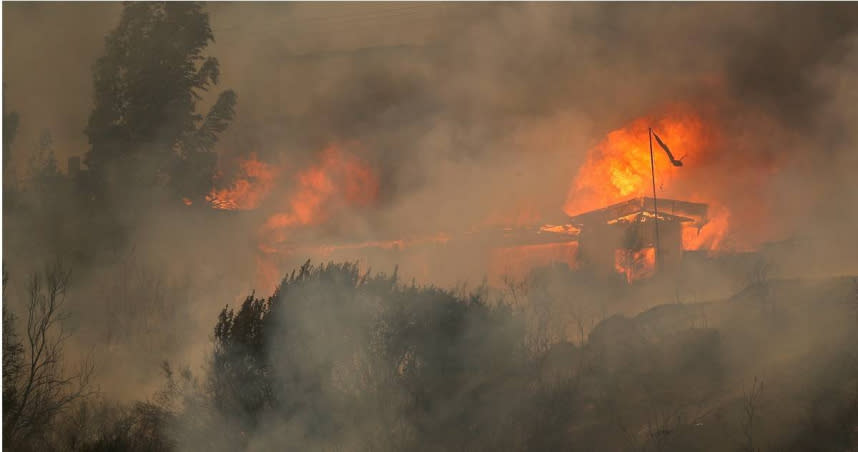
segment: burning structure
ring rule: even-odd
[[[670,272],[678,270],[682,257],[683,229],[691,227],[700,230],[708,221],[708,204],[668,199],[657,200],[650,197],[639,197],[595,210],[582,213],[571,218],[572,223],[580,229],[578,240],[578,261],[581,266],[588,268],[598,274],[606,275],[615,272],[624,273],[629,282],[650,276],[656,271]]]
[[[670,199],[654,199],[650,197],[637,197],[624,201],[564,218],[561,225],[538,225],[486,228],[459,234],[443,234],[444,240],[378,241],[332,247],[327,248],[359,250],[369,254],[371,249],[387,249],[400,254],[410,247],[431,244],[437,253],[449,248],[468,249],[477,254],[486,253],[488,274],[494,278],[508,273],[519,277],[533,267],[555,263],[562,263],[605,279],[621,274],[629,283],[649,278],[657,274],[676,274],[681,268],[686,238],[698,232],[709,223],[709,204]]]
[[[483,275],[470,274],[465,278],[486,277],[497,282],[506,276],[521,277],[534,268],[559,262],[606,279],[622,275],[629,283],[661,273],[673,273],[679,270],[685,251],[707,253],[720,249],[728,228],[729,211],[725,209],[720,196],[709,187],[694,183],[694,172],[705,159],[707,144],[715,135],[692,110],[679,109],[662,117],[642,117],[612,132],[590,150],[571,185],[561,218],[547,218],[538,213],[523,220],[502,215],[500,219],[492,218],[464,230],[459,228],[399,236],[348,234],[338,235],[321,226],[344,221],[348,213],[376,207],[381,183],[360,142],[333,144],[318,153],[315,161],[305,168],[288,168],[283,164],[258,160],[255,154],[238,161],[236,175],[220,179],[206,199],[214,210],[259,211],[264,217],[255,233],[259,287],[273,287],[280,272],[309,258],[391,263],[420,268],[422,275],[435,280],[447,271],[432,264],[450,254],[470,256],[468,266]],[[651,125],[658,129],[657,143],[665,152],[653,155]],[[646,197],[651,184],[656,193],[656,175],[665,198]],[[683,153],[675,159],[666,143]],[[685,195],[698,202],[677,200]]]

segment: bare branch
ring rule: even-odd
[[[5,407],[3,431],[4,441],[10,445],[20,444],[44,432],[57,415],[63,411],[72,403],[92,394],[89,388],[94,366],[91,359],[84,359],[79,368],[69,374],[63,369],[64,357],[64,347],[70,335],[63,329],[63,322],[66,317],[63,307],[72,272],[58,260],[45,268],[43,272],[32,275],[27,290],[25,343],[16,343],[20,350],[17,363],[9,363],[10,369],[19,366],[20,371],[15,374],[15,380],[10,382],[9,397],[5,397],[7,389],[4,385],[4,397]],[[8,365],[4,359],[4,374]],[[4,323],[8,319],[4,312]]]

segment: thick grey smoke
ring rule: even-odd
[[[826,175],[849,146],[847,110],[836,107],[851,90],[844,79],[853,52],[856,8],[851,5],[642,5],[404,4],[318,5],[314,4],[264,5],[214,4],[210,6],[216,42],[211,51],[222,60],[222,86],[234,88],[240,97],[237,120],[219,146],[226,167],[230,157],[254,152],[296,170],[311,164],[314,155],[332,143],[360,143],[359,151],[380,177],[378,208],[365,213],[371,234],[395,237],[403,230],[427,233],[479,222],[496,211],[511,215],[525,203],[546,217],[559,213],[570,183],[588,148],[607,133],[634,118],[660,111],[666,103],[684,102],[736,138],[719,150],[719,159],[741,166],[746,151],[770,159],[781,168],[800,163],[817,185],[832,180]],[[89,66],[101,49],[100,36],[116,22],[117,5],[22,5],[7,7],[6,104],[21,111],[24,125],[15,151],[26,154],[42,128],[52,129],[59,158],[84,152],[87,146],[73,128],[81,128],[90,103]],[[846,192],[840,180],[812,201]],[[775,213],[791,208],[790,196],[770,207]],[[762,189],[780,191],[785,183],[775,179]],[[736,192],[753,188],[745,180]],[[61,68],[69,77],[50,76]],[[725,165],[710,162],[717,173]]]
[[[163,302],[156,312],[138,313],[132,297],[81,322],[80,330],[117,321],[110,315],[157,316],[171,320],[158,328],[183,327],[168,345],[132,342],[104,352],[110,362],[132,362],[143,347],[150,364],[165,358],[199,364],[217,309],[256,288],[257,230],[291,193],[294,174],[316,163],[322,149],[337,143],[363,159],[379,179],[378,197],[372,204],[330,212],[328,222],[301,233],[310,242],[346,243],[462,232],[495,218],[515,219],[526,210],[547,221],[561,215],[571,182],[590,148],[610,132],[641,116],[656,115],[679,102],[719,129],[721,139],[692,172],[701,184],[718,186],[719,201],[731,208],[736,229],[757,243],[793,237],[808,239],[815,245],[802,249],[792,275],[846,273],[858,271],[858,195],[855,122],[858,118],[858,7],[852,4],[397,4],[214,3],[208,6],[216,41],[209,51],[221,62],[221,87],[234,89],[238,95],[237,117],[218,145],[224,172],[251,153],[285,170],[283,179],[259,211],[225,214],[166,207],[134,226],[134,257],[127,257],[129,286],[101,290],[102,281],[116,279],[122,267],[84,271],[78,314],[89,312],[88,300],[122,298],[128,290],[150,291]],[[61,168],[67,156],[84,154],[88,146],[82,132],[91,106],[91,65],[103,50],[103,35],[117,24],[120,4],[4,4],[4,104],[21,115],[21,128],[13,147],[13,166],[23,171],[43,129],[50,129]],[[437,252],[383,253],[365,263],[383,271],[403,263],[403,274],[446,285],[467,281],[474,286],[486,272],[486,260],[470,250],[443,248]],[[136,387],[150,387],[157,369],[152,368],[118,391],[132,393]],[[33,262],[39,259],[4,253],[4,262]],[[330,255],[295,255],[280,270],[307,259]],[[98,343],[107,332],[98,330],[80,341]],[[150,282],[154,273],[165,275],[166,290]],[[332,255],[336,258],[367,258],[359,251]],[[37,241],[41,238],[6,236],[7,241]]]
[[[831,107],[849,94],[848,85],[825,80],[832,73],[846,74],[854,46],[855,8],[850,5],[573,5],[505,5],[480,6],[478,17],[470,5],[451,6],[436,18],[428,11],[407,11],[442,31],[427,39],[415,31],[400,31],[403,40],[395,45],[372,46],[348,45],[336,31],[341,27],[320,28],[304,40],[319,51],[300,51],[288,24],[306,26],[302,19],[284,20],[283,33],[259,31],[266,38],[241,37],[252,43],[241,70],[231,71],[228,59],[224,60],[227,84],[236,72],[247,74],[233,83],[245,97],[238,123],[224,145],[224,152],[256,151],[302,165],[302,160],[330,143],[354,141],[381,178],[379,208],[366,213],[372,233],[395,238],[404,231],[427,233],[475,224],[498,212],[511,216],[524,204],[547,217],[560,210],[575,170],[589,148],[607,132],[637,117],[660,111],[668,103],[682,102],[719,127],[726,139],[698,171],[701,178],[718,174],[717,183],[727,186],[725,203],[736,201],[740,226],[749,226],[751,213],[742,218],[742,193],[759,189],[758,208],[767,211],[768,221],[786,229],[778,238],[801,232],[795,221],[826,199],[842,200],[846,206],[853,195],[849,180],[828,177],[834,162],[850,153],[844,125],[849,123],[848,111]],[[388,34],[394,35],[416,17],[382,20],[366,12]],[[729,182],[722,177],[738,168],[746,167],[748,175]],[[270,9],[248,6],[247,16],[269,15]],[[759,174],[765,166],[778,173],[761,182]],[[233,48],[220,40],[217,48]],[[805,173],[799,185],[795,172]]]

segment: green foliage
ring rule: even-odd
[[[170,186],[178,195],[199,200],[210,187],[216,159],[213,149],[218,135],[224,131],[233,117],[236,95],[231,90],[221,93],[216,102],[205,116],[196,111],[203,94],[217,84],[219,76],[218,60],[204,54],[213,37],[208,15],[200,4],[185,2],[144,2],[125,4],[119,26],[106,37],[105,54],[94,65],[94,106],[86,131],[92,146],[85,161],[102,190],[111,182],[126,184],[125,189],[146,189],[155,186]]]

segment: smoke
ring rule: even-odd
[[[848,145],[848,116],[841,106],[849,87],[831,81],[829,73],[847,74],[856,10],[850,5],[517,5],[214,5],[210,5],[216,42],[211,53],[221,58],[222,85],[240,94],[237,119],[220,144],[223,166],[238,165],[233,157],[256,153],[269,161],[286,162],[295,172],[312,164],[315,156],[331,144],[354,143],[381,179],[377,207],[362,213],[372,234],[394,238],[406,231],[429,233],[475,224],[500,213],[513,217],[524,206],[547,218],[559,214],[570,182],[589,149],[607,133],[639,117],[659,113],[668,105],[681,102],[717,126],[725,138],[700,176],[759,164],[759,158],[788,173],[793,165],[821,180]],[[20,137],[19,149],[36,128],[26,119],[50,116],[14,97],[18,93],[63,89],[49,98],[65,102],[57,110],[82,118],[87,113],[89,64],[65,62],[70,42],[96,56],[101,44],[91,37],[111,27],[116,7],[86,6],[100,14],[96,27],[72,28],[56,25],[69,40],[47,27],[38,39],[29,39],[15,27],[7,29],[8,107],[20,109],[31,132]],[[817,195],[817,180],[806,195],[761,200],[775,215],[803,202],[810,203],[844,192],[845,180]],[[29,82],[25,74],[46,73],[45,62],[78,67],[79,89],[54,81]],[[9,25],[58,19],[56,9],[28,5],[10,9]],[[718,183],[735,186],[726,202],[741,201],[741,193],[757,188],[752,180],[728,181],[719,176]],[[49,43],[57,58],[46,48],[37,63],[18,56],[35,41]],[[61,158],[86,148],[63,135],[54,134]],[[794,185],[775,177],[761,187],[767,192]],[[72,121],[46,118],[44,128],[67,128]],[[82,7],[61,14],[69,23]],[[436,210],[427,216],[424,205]]]
[[[270,291],[257,283],[260,228],[294,196],[301,171],[317,166],[332,145],[365,164],[377,185],[373,200],[353,205],[338,192],[325,205],[325,221],[290,230],[288,245],[301,249],[274,262],[278,274],[307,259],[360,259],[363,266],[388,271],[399,263],[404,278],[450,286],[457,283],[477,284],[491,269],[506,267],[489,261],[496,243],[380,249],[350,248],[332,252],[306,251],[317,244],[351,244],[463,234],[483,227],[564,221],[563,208],[573,180],[591,150],[610,132],[641,118],[657,118],[677,110],[694,112],[709,132],[705,157],[680,169],[690,175],[675,189],[676,197],[709,194],[730,211],[730,224],[738,240],[760,248],[765,242],[797,237],[811,244],[784,251],[778,262],[785,276],[858,272],[856,134],[858,79],[858,8],[850,4],[414,4],[264,4],[218,3],[208,5],[216,41],[209,51],[221,61],[221,87],[234,89],[239,96],[235,120],[217,145],[223,174],[234,175],[252,154],[278,170],[278,180],[256,210],[241,212],[204,211],[177,206],[155,206],[133,224],[134,264],[163,276],[172,310],[158,311],[158,329],[180,329],[183,334],[166,344],[146,344],[147,365],[165,358],[198,364],[207,349],[211,323],[220,307],[253,290]],[[42,129],[52,130],[58,160],[85,153],[88,145],[82,132],[92,103],[91,65],[103,50],[103,35],[116,25],[121,6],[115,4],[4,4],[4,108],[20,113],[22,126],[13,147],[13,167],[22,168]],[[81,272],[80,330],[114,321],[92,300],[124,296],[93,294],[117,273],[106,250],[102,260]],[[44,241],[35,232],[3,222],[8,244],[3,261],[27,267],[43,256],[32,256],[30,243]],[[132,363],[141,347],[136,338],[104,360]],[[83,336],[81,348],[102,342],[101,335]],[[142,373],[140,386],[151,387],[155,375]],[[584,289],[563,287],[553,299]],[[595,289],[584,298],[595,301],[604,293]],[[133,290],[151,290],[143,277]],[[730,278],[709,275],[714,286]],[[584,337],[575,331],[556,336]],[[639,303],[622,308],[634,313]]]
[[[746,231],[754,244],[801,234],[817,235],[802,218],[816,218],[822,202],[845,205],[854,195],[848,178],[829,178],[832,163],[849,155],[843,124],[849,123],[848,111],[833,106],[849,95],[848,85],[829,82],[830,73],[847,74],[856,12],[850,5],[648,5],[592,5],[558,6],[554,5],[484,5],[476,18],[466,5],[451,7],[437,19],[427,12],[410,11],[441,31],[429,41],[418,31],[401,31],[401,42],[366,48],[354,44],[349,51],[339,35],[319,30],[327,39],[307,39],[307,46],[317,51],[300,50],[290,26],[256,41],[251,51],[253,76],[232,83],[245,100],[238,121],[223,146],[225,152],[259,152],[304,167],[330,143],[357,142],[357,151],[380,176],[379,198],[373,208],[348,214],[365,217],[364,234],[392,238],[408,233],[421,234],[464,229],[501,215],[513,220],[526,210],[546,219],[559,215],[574,173],[590,148],[608,132],[642,116],[657,116],[677,103],[699,115],[717,134],[699,168],[686,168],[702,186],[712,179],[720,188],[721,203],[732,206],[735,230]],[[397,31],[405,26],[400,21],[375,19]],[[224,74],[236,74],[230,62],[224,58]],[[257,8],[249,6],[245,14],[256,17]],[[803,33],[784,33],[779,30],[800,28]],[[222,49],[236,45],[218,42]]]

